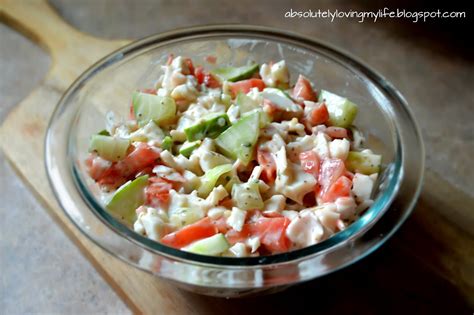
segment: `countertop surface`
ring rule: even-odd
[[[51,3],[67,21],[80,30],[104,38],[136,38],[184,26],[215,23],[242,23],[268,25],[323,39],[356,55],[381,73],[398,88],[406,98],[419,122],[426,145],[426,168],[445,179],[449,184],[472,198],[474,194],[474,169],[471,162],[474,155],[474,70],[473,47],[452,34],[462,29],[463,20],[420,24],[399,20],[367,21],[359,24],[356,19],[342,19],[332,22],[326,19],[288,19],[283,16],[289,9],[374,10],[374,8],[358,6],[350,2],[274,1],[259,2],[243,0],[225,5],[217,1],[177,1],[172,4],[164,1],[77,1],[55,0]],[[123,314],[131,312],[36,201],[0,154],[0,185],[1,189],[0,254],[1,281],[0,288],[0,313],[9,314],[40,313],[68,313],[85,314],[100,313]],[[393,275],[398,271],[381,269],[380,263],[398,258],[397,253],[400,249],[389,242],[375,254],[336,276],[340,278],[349,273],[360,272],[373,272],[381,275],[377,278],[409,283],[405,292],[393,292],[384,280],[366,284],[378,287],[392,297],[386,302],[396,304],[397,299],[410,300],[407,296],[413,296],[413,302],[406,306],[423,311],[435,310],[436,300],[447,309],[468,310],[467,302],[447,280],[434,277],[416,261],[400,261],[400,270],[406,270],[404,277],[396,279]],[[47,72],[50,61],[48,54],[29,40],[4,24],[0,24],[0,121],[4,119],[10,109],[29,93]],[[415,226],[426,214],[416,212],[395,236],[403,239],[405,231]],[[436,180],[430,180],[424,185],[422,198],[437,190]],[[472,237],[473,221],[458,224],[468,237]],[[331,286],[331,281],[323,280],[318,284]],[[429,291],[421,292],[427,285],[431,287]],[[380,305],[376,305],[374,311],[381,310]],[[465,277],[473,277],[471,270]],[[456,222],[456,218],[443,218]],[[355,278],[363,282],[365,277],[361,277]]]

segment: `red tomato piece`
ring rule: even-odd
[[[347,129],[341,127],[337,127],[331,126],[332,127],[328,127],[325,131],[326,134],[332,138],[336,138],[340,139],[344,138],[348,138],[348,133]]]
[[[218,79],[216,79],[213,75],[209,73],[205,73],[203,82],[204,82],[205,85],[210,88],[218,88],[222,85],[221,84]]]
[[[319,159],[317,155],[314,151],[310,150],[305,152],[300,153],[299,157],[301,164],[302,169],[307,173],[311,174],[316,178],[314,179],[318,179],[319,172],[320,166]]]
[[[233,206],[233,202],[231,198],[227,197],[225,198],[219,202],[219,206],[222,206],[228,209],[231,209]]]
[[[153,177],[149,179],[150,184],[145,188],[145,192],[146,200],[147,204],[153,207],[157,207],[162,206],[167,204],[169,200],[169,191],[173,188],[172,184],[158,177]]]
[[[160,242],[168,246],[180,249],[198,240],[212,236],[218,233],[218,229],[211,221],[210,217],[206,217],[192,224],[186,226],[177,231],[164,236]]]
[[[228,230],[225,235],[225,236],[229,243],[233,245],[234,244],[238,242],[245,242],[251,235],[251,224],[246,223],[248,224],[244,224],[241,231],[237,231],[233,229]]]
[[[301,75],[300,74],[293,90],[293,95],[292,95],[294,99],[299,100],[315,101],[317,100],[317,96],[310,83],[308,79]]]
[[[186,74],[193,74],[195,73],[195,69],[192,61],[190,58],[186,58],[184,61],[184,62],[188,68],[189,69],[189,73],[183,73]]]
[[[229,229],[228,225],[227,224],[227,219],[225,216],[221,216],[219,219],[213,220],[212,221],[212,222],[215,226],[217,229],[219,233],[226,234]]]
[[[314,126],[326,123],[329,119],[329,114],[326,105],[323,103],[319,103],[321,104],[314,103],[314,107],[310,112],[309,110],[305,118],[312,125],[310,126]]]
[[[271,253],[276,253],[288,251],[291,245],[291,242],[286,235],[286,229],[290,222],[289,218],[283,217],[276,218],[263,218],[254,223],[253,230],[255,231],[254,234],[260,237],[261,246]]]
[[[217,57],[216,56],[208,55],[210,56],[206,56],[205,59],[208,63],[213,64],[215,64],[217,60]]]
[[[198,84],[202,84],[204,81],[204,79],[205,75],[204,70],[202,66],[199,66],[195,68],[194,75],[196,78],[198,82]]]
[[[325,158],[321,163],[318,184],[320,187],[320,196],[323,196],[337,179],[346,171],[344,163],[341,159],[333,158]]]
[[[239,92],[243,93],[247,93],[253,88],[258,88],[259,91],[262,91],[265,87],[265,83],[260,79],[249,79],[247,80],[239,81],[234,83],[230,83],[230,89],[234,96],[238,94]]]
[[[262,180],[269,184],[274,182],[276,178],[276,164],[270,152],[263,150],[258,149],[257,154],[257,159],[259,164],[262,168],[263,169],[262,176]]]
[[[343,176],[341,176],[332,184],[327,192],[323,194],[322,199],[323,202],[334,202],[337,198],[342,197],[346,197],[350,196],[351,189],[352,185],[352,181],[347,177]]]
[[[133,175],[142,170],[155,163],[159,156],[159,151],[155,149],[144,143],[139,143],[133,150],[133,151],[122,160],[116,163],[114,166],[124,177],[128,177]]]

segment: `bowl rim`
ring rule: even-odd
[[[84,201],[98,218],[113,232],[139,246],[158,255],[165,256],[179,261],[202,263],[214,266],[226,267],[266,265],[293,262],[334,249],[341,245],[366,233],[388,210],[399,190],[403,175],[402,155],[403,151],[397,124],[394,120],[396,136],[396,148],[393,175],[388,186],[382,194],[385,198],[377,200],[381,207],[375,211],[375,207],[371,206],[362,217],[350,225],[347,229],[336,234],[324,241],[317,244],[289,252],[268,256],[236,258],[232,257],[219,257],[199,255],[172,248],[147,238],[135,232],[112,216],[91,195],[79,178],[73,160],[69,163],[76,187]],[[352,65],[364,70],[364,74],[368,75],[380,87],[396,98],[410,118],[421,146],[420,151],[424,158],[424,148],[418,126],[403,96],[384,78],[370,67],[349,53],[321,40],[311,38],[287,31],[276,30],[272,28],[252,25],[227,24],[196,26],[174,30],[149,36],[131,43],[109,54],[91,66],[73,82],[63,95],[57,105],[49,124],[45,144],[47,149],[51,135],[50,130],[61,109],[78,88],[100,70],[122,60],[129,55],[139,52],[158,43],[165,43],[177,39],[185,40],[196,35],[204,36],[208,35],[229,35],[233,33],[251,38],[272,38],[287,45],[298,44],[310,47],[324,47],[328,53],[342,57]],[[46,167],[49,180],[55,195],[67,215],[82,232],[95,243],[116,257],[122,258],[111,249],[97,241],[85,231],[70,215],[63,204],[49,170],[51,162],[46,148]],[[406,215],[384,239],[379,242],[378,247],[393,234],[408,216],[421,190],[420,180]],[[68,135],[68,146],[70,146],[70,136]],[[70,148],[68,154],[71,160]],[[372,251],[368,250],[366,254]]]

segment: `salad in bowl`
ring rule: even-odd
[[[359,107],[348,99],[333,93],[302,75],[291,79],[285,59],[258,64],[251,61],[237,66],[214,67],[216,57],[208,56],[206,68],[183,56],[170,56],[154,86],[134,92],[126,102],[131,102],[129,114],[108,112],[103,130],[90,136],[89,155],[85,162],[89,175],[102,190],[102,199],[107,210],[137,233],[167,246],[195,254],[232,257],[264,256],[287,252],[319,243],[344,230],[359,218],[373,203],[372,194],[381,168],[382,156],[364,147],[364,136],[353,123]]]

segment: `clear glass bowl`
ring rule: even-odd
[[[76,80],[61,99],[52,117],[46,139],[46,168],[56,196],[67,215],[83,233],[106,251],[136,267],[173,282],[182,287],[206,295],[234,297],[265,292],[273,292],[297,283],[319,277],[354,263],[376,249],[396,231],[412,210],[420,191],[424,167],[424,151],[420,133],[405,100],[397,90],[380,75],[352,56],[318,40],[267,28],[252,26],[223,25],[190,28],[152,36],[133,43],[100,60]],[[87,156],[89,136],[104,127],[106,111],[112,110],[126,118],[128,112],[131,93],[137,89],[151,87],[160,74],[160,65],[165,62],[169,54],[189,56],[198,64],[205,64],[205,56],[216,55],[218,64],[245,64],[249,58],[259,63],[286,59],[293,79],[301,72],[317,86],[348,97],[360,106],[359,113],[355,124],[368,135],[368,147],[383,155],[384,170],[379,180],[374,204],[362,217],[348,228],[325,241],[306,248],[278,255],[248,258],[231,258],[202,256],[173,249],[143,237],[116,220],[102,206],[98,187],[88,176],[83,162]]]

